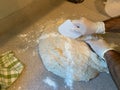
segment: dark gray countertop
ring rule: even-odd
[[[10,50],[14,51],[17,57],[25,64],[25,68],[23,72],[16,82],[7,90],[53,90],[55,89],[54,88],[45,83],[44,80],[48,77],[57,84],[57,89],[54,90],[68,90],[70,89],[66,87],[65,86],[64,79],[61,78],[47,71],[43,65],[38,53],[38,38],[41,34],[42,32],[46,31],[46,27],[49,28],[48,25],[54,23],[59,20],[64,20],[69,18],[72,19],[79,19],[80,16],[83,16],[95,21],[101,21],[109,18],[108,16],[104,14],[99,12],[96,8],[96,0],[86,0],[81,4],[73,4],[66,1],[57,6],[55,5],[57,4],[52,4],[54,8],[55,9],[53,9],[49,11],[49,7],[48,10],[49,12],[43,15],[43,13],[41,17],[41,12],[35,15],[33,14],[35,16],[30,16],[29,13],[24,15],[28,16],[28,18],[24,18],[24,22],[19,23],[19,25],[15,25],[15,27],[9,29],[9,31],[2,33],[0,37],[0,54],[1,54],[6,51]],[[113,81],[112,80],[110,75],[105,73],[101,73],[99,76],[92,80],[88,82],[74,82],[73,86],[73,90],[117,90],[117,89]],[[113,43],[118,45],[117,49],[119,52],[120,48],[120,34],[110,33],[107,34],[103,36],[110,42],[108,43]],[[26,10],[31,10],[32,12],[32,8]]]

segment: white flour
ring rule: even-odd
[[[51,87],[55,90],[57,90],[57,85],[55,81],[51,80],[51,78],[49,77],[45,77],[47,78],[43,80],[44,82],[45,83]]]
[[[35,46],[39,43],[39,38],[43,32],[52,30],[56,30],[54,29],[57,28],[60,24],[61,23],[66,20],[63,18],[58,18],[53,20],[48,20],[48,21],[43,23],[39,22],[38,22],[35,24],[27,28],[26,32],[22,33],[18,35],[17,34],[18,41],[21,41],[22,48],[18,49],[18,53],[22,53],[28,51],[26,50],[30,50],[28,49]],[[41,38],[43,39],[48,37],[50,36],[46,34],[46,36],[44,37]],[[51,35],[53,36],[57,36],[57,34],[53,34],[55,35]],[[33,55],[34,57],[34,52]]]
[[[53,33],[49,34],[44,34],[44,35],[39,38],[41,39],[45,39],[49,37],[56,37],[60,34],[56,33]]]

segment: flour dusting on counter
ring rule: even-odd
[[[22,41],[23,44],[18,47],[20,47],[18,51],[18,53],[20,53],[25,52],[29,50],[29,48],[31,48],[38,45],[39,41],[39,36],[40,38],[41,34],[47,31],[49,31],[53,30],[58,31],[56,30],[59,25],[65,20],[65,18],[61,18],[61,17],[53,20],[49,20],[46,22],[41,23],[37,23],[27,28],[27,31],[17,35],[17,38],[21,41]],[[42,37],[43,39],[47,37],[48,37],[47,33],[45,37]],[[53,36],[58,36],[56,34]],[[33,55],[34,57],[34,54]]]
[[[51,79],[50,77],[45,77],[47,78],[43,80],[44,82],[45,83],[51,87],[55,90],[57,90],[57,86],[56,82]]]

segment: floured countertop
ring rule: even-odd
[[[53,32],[64,20],[69,19],[77,19],[81,16],[84,16],[89,18],[90,19],[95,21],[108,19],[109,17],[105,15],[100,13],[95,7],[96,1],[94,0],[84,0],[86,1],[82,3],[84,4],[79,4],[77,5],[70,3],[66,1],[59,6],[55,8],[51,11],[45,15],[41,18],[36,21],[36,22],[32,20],[33,17],[30,18],[30,23],[34,22],[33,23],[33,24],[24,23],[12,29],[9,29],[13,31],[6,32],[6,34],[1,36],[0,41],[0,54],[1,54],[6,51],[11,50],[13,50],[18,58],[25,64],[25,68],[23,72],[16,82],[7,90],[70,90],[70,89],[68,86],[67,88],[63,79],[47,71],[44,66],[38,53],[38,39],[42,33],[48,32]],[[98,77],[94,79],[89,82],[74,82],[73,86],[73,90],[117,90],[117,89],[113,81],[112,80],[110,75],[105,73],[101,73]],[[117,34],[113,33],[108,33],[104,36],[110,44],[111,43],[114,45],[116,45],[117,50],[120,51],[120,35],[118,32]],[[28,17],[26,20],[29,19]]]

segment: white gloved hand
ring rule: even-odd
[[[98,55],[102,58],[104,59],[104,55],[107,51],[112,50],[114,49],[112,48],[111,48],[109,44],[105,41],[102,39],[98,39],[100,40],[89,40],[85,42],[88,43],[91,47],[96,53]]]
[[[91,34],[95,33],[99,33],[104,34],[105,32],[105,27],[104,22],[94,22],[87,19],[83,17],[79,20],[73,20],[72,23],[77,27],[79,28],[76,28],[72,29],[74,30],[81,33],[83,35]]]

